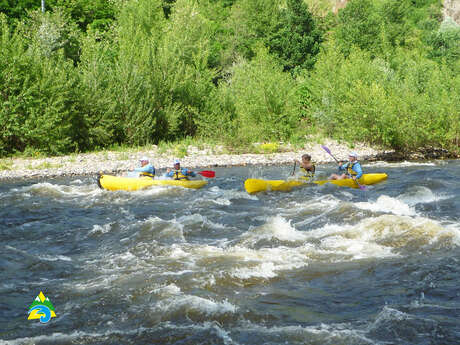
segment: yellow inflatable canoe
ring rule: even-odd
[[[379,183],[387,179],[387,173],[371,173],[369,174],[363,174],[361,178],[357,179],[360,185],[371,185]],[[341,180],[322,180],[314,181],[312,182],[319,185],[323,185],[329,183],[344,187],[359,188],[359,186],[356,182],[351,179],[343,179]]]
[[[289,191],[294,187],[295,187],[307,184],[307,181],[293,180],[272,180],[254,179],[250,178],[245,180],[244,185],[246,191],[250,194],[252,194],[263,191],[281,191],[285,192]]]
[[[295,187],[312,184],[304,180],[274,180],[252,179],[253,178],[245,180],[244,184],[245,190],[250,194],[252,194],[263,191],[285,191],[283,192],[291,191]],[[372,185],[383,181],[387,179],[387,174],[383,173],[373,173],[371,174],[364,174],[358,181],[360,185]],[[311,181],[315,184],[322,185],[329,183],[344,187],[359,188],[359,186],[351,179],[346,179],[342,180],[327,180]]]
[[[208,183],[204,180],[167,180],[153,179],[149,177],[122,177],[110,175],[98,175],[97,182],[100,188],[109,190],[114,191],[118,190],[133,191],[141,189],[148,188],[152,186],[178,186],[186,188],[198,189],[202,187]]]

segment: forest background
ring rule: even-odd
[[[349,1],[315,0],[46,0],[46,11],[42,13],[40,0],[0,0],[0,158],[22,153],[56,155],[97,150],[119,146],[138,146],[196,138],[232,146],[244,146],[256,142],[300,142],[310,135],[318,135],[353,142],[357,141],[400,150],[411,150],[428,146],[443,148],[459,153],[460,147],[460,26],[442,13],[442,2],[434,0],[353,0]]]

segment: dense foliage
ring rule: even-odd
[[[256,141],[293,140],[317,133],[353,142],[362,141],[399,149],[412,149],[429,145],[459,151],[460,140],[460,26],[448,18],[443,19],[440,3],[436,0],[352,0],[335,14],[328,0],[46,0],[46,11],[42,14],[39,0],[0,0],[0,157],[20,152],[58,154],[91,150],[118,145],[140,145],[191,137],[202,137],[234,145],[243,145]]]

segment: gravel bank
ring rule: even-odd
[[[152,149],[126,152],[108,151],[94,153],[71,155],[67,156],[30,159],[19,158],[2,160],[4,168],[0,172],[0,180],[23,178],[49,177],[83,175],[94,175],[100,172],[115,174],[123,172],[138,165],[138,159],[142,156],[148,156],[158,171],[170,167],[175,156],[171,153],[159,153],[157,148],[153,147]],[[312,156],[312,160],[319,164],[333,162],[332,158],[322,149],[320,143],[308,143],[302,150],[264,154],[234,154],[214,153],[215,149],[206,149],[200,150],[195,147],[188,147],[186,156],[180,159],[183,167],[196,168],[225,167],[247,165],[273,165],[292,164],[295,159],[300,159],[302,154],[307,153]],[[406,156],[399,157],[394,151],[385,151],[360,144],[355,145],[353,149],[346,145],[332,140],[325,140],[322,144],[326,145],[337,158],[346,159],[348,152],[353,151],[357,152],[361,161],[372,160],[383,160],[387,158],[391,160],[406,159]],[[422,154],[409,157],[413,159],[430,158],[437,158],[436,155],[428,156]]]

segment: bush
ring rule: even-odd
[[[303,0],[288,0],[286,9],[281,12],[280,19],[273,32],[267,40],[267,44],[270,48],[270,52],[275,54],[280,58],[280,62],[283,66],[285,71],[298,71],[301,69],[311,69],[316,61],[316,56],[319,52],[319,48],[322,41],[322,35]]]
[[[427,145],[454,148],[458,142],[460,121],[456,110],[460,105],[460,98],[456,89],[459,85],[459,77],[449,72],[448,68],[439,66],[415,52],[400,49],[395,56],[399,57],[389,63],[379,59],[371,59],[370,54],[359,50],[353,50],[346,60],[337,51],[329,50],[321,57],[311,78],[304,82],[309,83],[311,101],[309,110],[320,126],[326,129],[328,135],[354,142],[364,141],[398,149],[413,149]],[[335,75],[332,82],[330,75]]]
[[[258,141],[288,139],[299,122],[299,108],[296,96],[296,86],[289,74],[283,73],[282,68],[268,53],[266,49],[260,47],[255,58],[250,62],[242,60],[234,66],[231,77],[219,87],[214,101],[211,97],[208,104],[208,113],[201,118],[201,130],[206,133],[213,127],[215,135],[223,135],[241,143]]]
[[[0,87],[2,96],[0,100],[0,125],[2,129],[0,136],[0,151],[2,155],[10,154],[16,151],[22,151],[29,147],[53,154],[59,154],[80,149],[84,139],[82,120],[77,109],[79,105],[78,95],[75,91],[78,87],[78,81],[71,62],[65,60],[62,50],[56,50],[49,56],[43,54],[38,42],[26,42],[23,32],[25,28],[20,26],[11,33],[4,17],[0,18],[1,26],[0,57]]]

